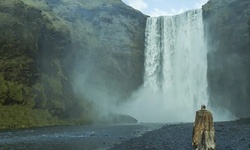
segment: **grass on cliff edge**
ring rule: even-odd
[[[42,110],[29,108],[24,106],[15,105],[11,106],[4,106],[0,105],[0,129],[20,128],[38,127],[45,126],[59,125],[63,125],[70,124],[65,121],[60,120],[56,117],[54,117],[46,110]]]

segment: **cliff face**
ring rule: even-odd
[[[70,2],[62,4],[53,4],[48,0],[49,5],[55,14],[65,21],[65,24],[67,24],[72,32],[71,36],[73,48],[76,52],[74,58],[73,73],[74,77],[73,79],[74,89],[77,95],[92,100],[99,104],[104,98],[105,103],[110,100],[115,103],[119,102],[119,99],[124,98],[137,88],[142,84],[144,57],[144,37],[146,21],[146,16],[138,12],[127,6],[120,1],[115,0],[103,1],[104,2],[86,0],[82,0],[78,3]]]
[[[250,67],[250,32],[249,28],[250,4],[250,0],[210,0],[207,4],[203,6],[203,13],[205,25],[206,34],[208,41],[209,50],[208,55],[208,82],[209,86],[210,102],[212,106],[217,107],[223,107],[231,111],[235,115],[238,117],[250,116],[250,110],[249,108],[250,104]]]
[[[78,118],[85,119],[85,113],[90,102],[99,100],[97,96],[116,97],[112,102],[120,102],[116,100],[126,97],[142,83],[144,38],[146,16],[130,8],[120,1],[114,0],[106,0],[101,2],[97,0],[77,0],[73,1],[53,0],[2,0],[0,6],[0,83],[0,99],[1,119],[0,124],[1,128],[10,127],[33,126],[50,124],[63,124],[69,118]]]

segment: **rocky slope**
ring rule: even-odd
[[[0,123],[0,128],[11,127],[22,127],[43,125],[62,124],[69,123],[69,118],[80,119],[82,123],[87,121],[88,111],[92,111],[93,101],[99,103],[102,97],[114,103],[118,103],[117,99],[119,100],[125,97],[134,90],[142,83],[143,61],[144,35],[146,16],[135,10],[127,6],[119,0],[107,0],[103,1],[93,0],[75,0],[71,1],[61,0],[2,0],[0,6],[0,84],[0,114],[1,118]],[[113,101],[109,97],[116,97]]]
[[[209,50],[208,55],[208,77],[210,100],[211,105],[215,107],[223,107],[229,110],[238,117],[249,116],[250,112],[249,105],[250,107],[250,67],[249,69],[250,61],[250,25],[249,21],[250,15],[250,0],[210,0],[207,4],[203,6],[203,13],[204,17],[206,34],[207,34]]]

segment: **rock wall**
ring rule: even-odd
[[[210,0],[207,4],[203,6],[203,15],[205,24],[206,36],[208,40],[209,51],[208,54],[208,81],[209,87],[210,103],[213,107],[220,108],[226,108],[238,117],[250,116],[250,94],[250,67],[249,69],[250,61],[250,36],[249,32],[250,0]]]
[[[119,0],[93,1],[89,0],[67,1],[56,1],[56,3],[46,0],[46,3],[49,7],[69,28],[71,32],[72,46],[71,52],[65,60],[66,62],[70,62],[67,68],[70,69],[73,88],[75,95],[80,99],[85,99],[88,103],[86,107],[95,107],[98,114],[108,114],[112,106],[122,102],[135,90],[142,84],[144,65],[144,47],[146,19],[147,17],[138,11],[136,11]],[[93,118],[105,118],[102,116],[96,116]]]
[[[99,99],[96,95],[101,93],[110,100],[112,98],[117,99],[124,98],[129,95],[142,84],[143,71],[144,67],[144,48],[146,17],[141,13],[132,9],[120,1],[114,0],[105,1],[101,2],[97,1],[82,0],[78,2],[80,3],[68,2],[71,5],[65,3],[49,5],[52,9],[61,19],[65,20],[65,24],[67,24],[72,32],[71,37],[76,56],[74,56],[74,89],[79,96],[84,96],[88,99]]]
[[[82,120],[81,122],[86,122],[87,103],[96,98],[93,94],[88,94],[97,88],[96,92],[113,93],[111,96],[116,96],[117,102],[128,95],[142,84],[144,39],[144,31],[147,17],[127,6],[119,0],[106,0],[102,1],[94,0],[74,0],[70,1],[62,0],[2,0],[0,6],[0,89],[0,103],[1,114],[0,128],[13,127],[21,127],[58,124],[63,124],[73,122],[68,118],[74,118]]]

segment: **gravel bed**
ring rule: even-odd
[[[148,132],[139,137],[135,137],[131,139],[116,145],[109,150],[144,150],[148,149],[151,150],[193,150],[191,143],[192,143],[192,123],[182,123],[180,124],[170,125],[166,125],[159,129],[154,131]],[[239,120],[241,121],[221,122],[215,122],[216,146],[216,150],[250,150],[250,120]]]

